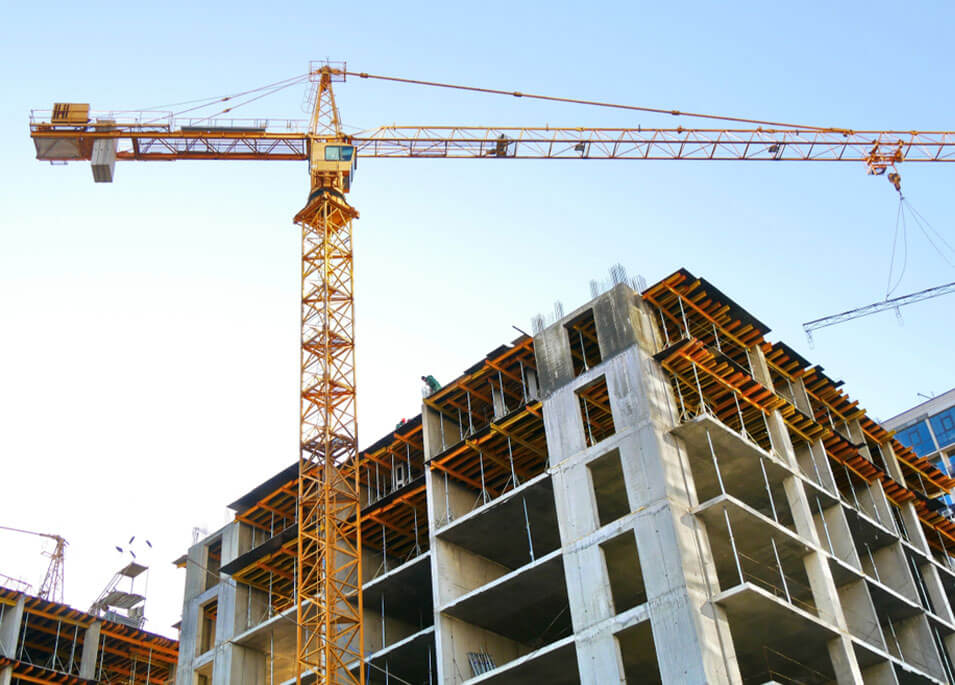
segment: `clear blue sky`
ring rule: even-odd
[[[0,523],[56,532],[68,537],[67,600],[84,609],[123,560],[113,548],[135,534],[154,541],[148,628],[167,634],[181,607],[181,578],[169,563],[189,545],[191,527],[223,525],[225,505],[297,457],[298,240],[290,219],[307,197],[304,164],[224,163],[119,164],[114,185],[93,185],[88,164],[53,167],[36,161],[27,126],[29,110],[61,101],[89,102],[97,109],[130,109],[240,91],[304,72],[311,58],[343,59],[360,71],[634,104],[854,128],[954,129],[950,46],[955,7],[944,2],[765,3],[351,3],[180,3],[5,3],[0,45],[3,66],[0,251]],[[880,300],[885,291],[898,198],[885,180],[866,176],[861,164],[364,160],[351,199],[363,216],[356,226],[361,439],[366,445],[418,409],[421,373],[449,380],[560,299],[568,309],[588,299],[588,283],[618,261],[651,282],[682,266],[709,279],[846,386],[874,415],[885,418],[954,385],[952,296],[906,308],[902,327],[890,313],[821,331],[811,351],[799,327],[806,320]],[[336,89],[345,123],[362,128],[383,124],[674,125],[675,119],[350,80]],[[906,197],[955,246],[954,165],[902,166]],[[954,280],[955,273],[913,229],[902,293]],[[6,535],[0,571],[38,584],[45,564],[38,542]],[[301,88],[254,104],[248,115],[303,117]]]

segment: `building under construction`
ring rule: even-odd
[[[12,685],[32,683],[61,683],[65,685],[78,685],[92,683],[126,683],[132,685],[165,685],[174,682],[179,644],[174,640],[142,630],[142,618],[114,608],[132,608],[142,602],[143,596],[114,588],[100,599],[94,613],[84,612],[64,604],[0,586],[0,685]],[[130,563],[127,574],[145,568]]]
[[[708,282],[681,270],[640,292],[620,282],[576,311],[492,351],[453,381],[425,397],[421,413],[361,452],[361,598],[365,681],[372,683],[770,683],[955,683],[955,561],[955,523],[937,513],[934,500],[955,486],[955,481],[896,440],[822,371],[784,344],[765,340],[768,328]],[[182,684],[274,685],[296,678],[296,463],[232,503],[235,520],[189,549],[177,681]]]

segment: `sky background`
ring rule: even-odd
[[[28,113],[57,101],[90,102],[94,109],[133,109],[242,91],[303,73],[312,59],[341,59],[356,71],[640,105],[860,129],[953,130],[951,35],[955,6],[946,2],[853,2],[789,5],[762,2],[602,3],[321,3],[171,2],[143,6],[93,1],[82,6],[53,0],[42,7],[4,1],[0,30],[0,145],[0,524],[56,533],[67,537],[66,601],[84,610],[128,558],[113,549],[135,535],[154,544],[134,548],[151,565],[146,628],[169,636],[180,614],[183,574],[170,563],[189,547],[194,526],[213,532],[231,518],[226,505],[296,459],[298,435],[299,238],[291,220],[307,199],[305,163],[221,162],[119,163],[113,185],[93,184],[88,163],[54,166],[38,162],[28,132]],[[902,326],[890,312],[819,331],[810,350],[801,323],[882,299],[885,294],[899,197],[885,179],[866,176],[863,164],[369,159],[362,162],[350,200],[362,215],[355,227],[360,439],[365,446],[420,410],[420,375],[450,380],[560,300],[568,311],[589,299],[589,284],[618,262],[651,283],[682,267],[704,276],[773,329],[770,339],[785,341],[846,384],[847,392],[882,420],[954,385],[952,295],[904,308]],[[695,121],[351,79],[335,88],[345,124],[361,129],[386,124],[692,126]],[[912,205],[955,246],[954,164],[902,165],[903,189]],[[910,223],[906,272],[896,295],[955,280],[955,273]],[[39,586],[46,566],[44,540],[0,532],[0,572]],[[245,107],[246,116],[305,118],[301,86]]]

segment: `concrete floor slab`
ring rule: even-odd
[[[887,545],[895,543],[899,539],[897,535],[878,522],[851,506],[843,505],[851,532],[860,555],[865,553],[864,544],[868,544],[872,551],[879,549]]]
[[[434,658],[434,626],[432,625],[404,639],[366,657],[366,683],[373,684],[398,683],[402,682],[417,683],[438,682]],[[349,666],[352,673],[357,673],[357,661]]]
[[[362,589],[365,608],[373,610],[379,607],[384,596],[386,614],[414,626],[422,626],[433,625],[433,602],[431,582],[430,552],[426,552],[401,566],[364,584]]]
[[[876,610],[881,620],[890,618],[894,623],[924,612],[923,608],[918,604],[905,597],[887,586],[867,576],[866,581]]]
[[[724,608],[728,616],[734,644],[744,678],[760,683],[759,677],[789,672],[796,682],[829,682],[835,675],[826,645],[838,634],[834,629],[810,614],[795,607],[752,584],[748,583],[721,593],[713,601]]]
[[[826,555],[834,581],[834,585],[838,588],[850,583],[858,581],[864,577],[862,571],[836,557]]]
[[[738,583],[739,575],[733,553],[734,543],[746,578],[754,574],[783,593],[787,588],[792,596],[799,599],[811,600],[811,591],[807,585],[793,583],[791,579],[804,577],[805,573],[803,557],[813,549],[793,532],[740,501],[728,495],[720,495],[694,508],[693,513],[705,522],[721,583],[727,580],[725,587]],[[779,573],[780,564],[787,578],[788,587],[784,589]],[[733,535],[733,543],[729,539],[730,529]],[[728,516],[730,525],[728,530],[726,521]],[[771,542],[775,542],[775,552]]]
[[[762,511],[769,511],[772,507],[766,487],[767,480],[781,518],[786,524],[790,524],[788,508],[780,505],[786,501],[782,485],[785,479],[797,474],[776,457],[709,415],[701,415],[672,429],[671,433],[683,439],[688,449],[698,498],[701,502],[719,495],[723,491],[745,500]],[[714,453],[719,467],[719,478],[712,457]],[[765,481],[763,475],[764,467],[766,474]]]
[[[559,551],[555,551],[546,557],[502,577],[459,598],[442,609],[443,613],[533,647],[546,643],[569,632],[571,627],[563,564]]]
[[[575,685],[579,683],[577,659],[573,636],[569,636],[535,651],[496,669],[492,672],[475,677],[465,681],[465,685],[487,684],[492,685],[525,685],[529,683],[545,683],[549,685]]]
[[[462,547],[512,569],[522,566],[531,560],[525,523],[524,507],[526,506],[535,557],[539,558],[559,548],[560,542],[552,484],[549,474],[543,474],[436,531],[437,537]]]

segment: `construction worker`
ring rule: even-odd
[[[442,387],[440,383],[431,375],[424,376],[424,375],[420,378],[426,385],[428,390],[428,394],[432,394],[437,391]]]

